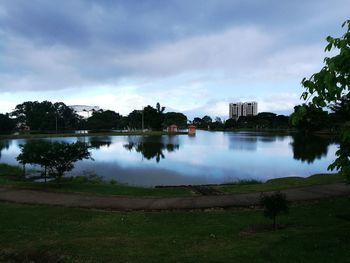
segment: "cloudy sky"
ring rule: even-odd
[[[298,104],[302,89],[300,82],[303,77],[307,77],[321,68],[324,56],[325,36],[342,36],[341,24],[349,17],[350,0],[297,0],[291,1],[269,0],[107,0],[0,0],[0,112],[9,112],[19,103],[30,100],[41,100],[61,101],[69,105],[76,104],[96,105],[125,114],[149,104],[154,106],[158,101],[168,109],[186,112],[190,117],[206,115],[228,117],[228,102],[254,100],[259,102],[259,111],[270,111],[280,113],[290,113],[294,105]]]

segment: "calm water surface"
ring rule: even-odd
[[[239,132],[214,132],[198,131],[196,137],[190,137],[186,135],[166,136],[124,136],[53,138],[47,140],[74,142],[78,140],[87,142],[92,148],[92,156],[94,160],[86,160],[77,162],[75,168],[70,174],[73,175],[94,173],[104,177],[108,180],[113,179],[119,182],[134,185],[146,186],[165,185],[222,183],[246,179],[255,179],[264,181],[273,178],[292,176],[307,176],[317,173],[327,172],[328,165],[334,160],[337,145],[328,138],[311,136],[307,137],[298,135],[275,135],[267,133]],[[15,157],[20,153],[19,144],[25,144],[28,140],[19,139],[15,140],[0,140],[0,163],[17,164]]]

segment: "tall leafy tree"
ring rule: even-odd
[[[46,179],[46,171],[51,176],[55,177],[57,179],[58,183],[62,177],[66,172],[71,171],[74,167],[74,163],[79,160],[91,158],[90,153],[86,144],[81,142],[72,143],[60,142],[53,142],[42,140],[37,140],[33,141],[30,141],[25,144],[20,146],[21,148],[21,153],[17,156],[17,160],[25,167],[26,164],[33,164],[40,165],[44,170],[44,174]]]
[[[90,129],[120,129],[125,127],[121,127],[122,122],[122,117],[120,114],[110,110],[102,111],[104,110],[100,110],[92,113],[92,115],[87,121],[87,128]]]
[[[174,124],[178,126],[178,127],[185,128],[187,125],[187,119],[186,115],[182,114],[183,113],[173,112],[168,112],[164,114],[164,126],[168,126]]]
[[[327,128],[329,118],[328,113],[328,112],[312,104],[311,105],[303,104],[304,105],[299,105],[294,107],[294,112],[291,116],[291,121],[293,125],[293,126],[302,131],[308,132],[320,130],[324,128]],[[302,110],[303,114],[298,113]]]
[[[328,43],[325,49],[326,53],[332,50],[337,54],[332,57],[326,57],[324,60],[324,67],[318,72],[314,74],[309,78],[305,78],[301,81],[306,91],[302,93],[302,98],[307,101],[311,101],[310,103],[316,107],[321,108],[335,103],[339,103],[343,98],[350,99],[350,20],[347,20],[342,26],[347,30],[340,38],[334,38],[329,35],[326,39]],[[339,149],[336,153],[337,159],[329,167],[329,169],[339,169],[340,172],[346,175],[350,178],[350,125],[348,121],[344,126],[342,133],[342,137]],[[305,114],[305,108],[303,107],[297,112],[301,116]]]
[[[11,114],[11,116],[15,117],[19,125],[26,126],[30,127],[31,130],[56,130],[56,128],[59,130],[75,129],[81,119],[72,109],[61,102],[55,103],[54,104],[49,101],[37,102],[39,101],[28,101],[21,104],[18,104],[15,109]]]
[[[6,133],[10,132],[14,130],[16,126],[16,124],[15,120],[11,119],[8,114],[0,114],[0,133]]]

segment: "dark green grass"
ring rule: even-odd
[[[328,184],[342,182],[346,182],[346,178],[339,174],[316,174],[306,178],[300,177],[289,177],[273,179],[269,180],[264,183],[257,181],[251,181],[228,184],[217,186],[217,188],[224,192],[229,193],[243,193],[258,192],[263,191],[284,189],[297,187],[301,187],[314,185],[321,184]]]
[[[119,212],[109,212],[53,207],[0,203],[0,263],[15,257],[19,260],[34,258],[51,258],[52,263],[60,254],[66,259],[62,262],[193,262],[333,262],[350,262],[350,200],[345,198],[310,203],[291,207],[289,214],[278,218],[278,223],[290,225],[289,227],[272,232],[252,233],[245,233],[241,231],[253,224],[270,224],[270,221],[262,216],[262,211],[241,210],[200,212],[133,212],[129,213]]]

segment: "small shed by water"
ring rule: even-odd
[[[175,133],[179,130],[178,129],[177,125],[173,124],[167,127],[168,134],[169,133]]]
[[[194,125],[189,125],[188,128],[188,135],[195,135],[196,133],[196,126]]]

